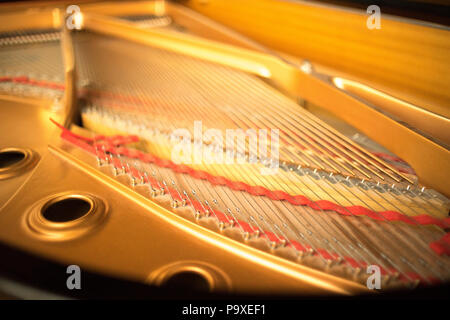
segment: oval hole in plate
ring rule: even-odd
[[[208,280],[201,274],[197,272],[189,271],[181,271],[174,274],[167,278],[161,286],[168,289],[181,290],[191,291],[206,292],[210,291],[211,288]]]
[[[15,151],[10,150],[6,151],[0,151],[0,168],[8,168],[21,161],[25,158],[25,154],[24,153],[20,151]]]
[[[72,221],[80,218],[87,214],[92,208],[92,204],[87,201],[83,199],[77,198],[68,198],[52,202],[42,208],[42,216],[46,219],[52,222],[62,223]]]

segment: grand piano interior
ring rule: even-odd
[[[450,280],[450,182],[450,38],[447,1],[359,1],[192,0],[186,1],[19,1],[0,4],[0,256],[0,290],[3,298],[123,298],[207,296],[327,296],[406,295],[447,287]]]

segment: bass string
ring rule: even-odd
[[[272,102],[271,106],[276,109],[275,111],[285,115],[285,118],[294,120],[300,123],[308,124],[310,130],[322,133],[327,137],[346,147],[357,155],[358,155],[381,171],[383,171],[383,169],[379,167],[378,163],[387,168],[407,181],[413,183],[410,179],[398,172],[388,164],[363,148],[349,138],[339,132],[311,113],[295,104],[291,103],[286,103],[284,104],[277,100],[277,98],[282,101],[287,99],[286,97],[263,82],[260,83],[269,90],[260,90],[258,86],[254,89],[258,91],[260,97]],[[397,178],[392,176],[388,171],[384,171],[384,173],[392,178],[396,181],[399,182]],[[242,78],[242,74],[238,73],[235,77]],[[298,114],[299,112],[302,117]]]
[[[264,210],[260,210],[263,212],[264,212]],[[274,231],[273,228],[272,231]],[[274,233],[276,233],[275,231]]]
[[[230,200],[235,206],[236,210],[239,214],[243,210],[238,209],[243,206],[243,205],[240,200],[236,198],[237,202],[238,200],[239,205],[236,205],[229,195],[228,192],[223,192]],[[261,221],[265,223],[272,232],[277,238],[277,239],[281,241],[281,239],[277,236],[275,231],[272,226],[266,220],[262,219],[260,219]],[[253,217],[253,216],[249,215],[250,219],[252,222],[257,224],[257,226],[260,230],[264,230]],[[260,209],[255,211],[264,213],[267,212],[260,207],[258,208]],[[225,212],[228,212],[232,215],[232,211],[228,206]],[[191,179],[182,175],[185,181],[187,180],[191,180]],[[249,201],[248,199],[245,199],[249,205],[253,207],[253,206]],[[221,200],[224,197],[218,194],[217,195]],[[263,234],[269,242],[273,242],[269,240],[265,234]],[[240,224],[239,223],[235,217],[233,215],[233,217],[238,224]],[[254,202],[255,204],[259,206],[258,202]],[[206,187],[206,190],[210,191],[210,189]],[[200,188],[197,184],[197,189],[201,189]],[[214,203],[215,198],[213,197],[212,198]],[[268,217],[266,214],[266,218]],[[200,182],[195,182],[198,183]],[[241,229],[242,231],[242,226]]]
[[[258,211],[261,212],[265,212],[265,210],[263,210],[260,206]],[[270,231],[274,231],[272,227],[272,226],[269,225],[269,228],[272,230]],[[250,206],[252,206],[248,201],[248,199],[245,199]],[[240,203],[240,206],[242,206],[242,203]],[[276,236],[276,232],[272,232],[275,234]],[[256,203],[258,206],[260,205]],[[240,201],[238,200],[237,200],[238,202]],[[236,207],[238,207],[237,205]]]
[[[351,258],[354,258],[355,261],[358,261],[358,259],[357,259],[351,254],[349,255],[353,257]],[[340,251],[335,249],[337,248],[332,248],[334,249],[333,251],[338,252]],[[272,208],[271,210],[273,212],[274,212]],[[264,210],[260,210],[263,212],[264,212]],[[274,231],[272,227],[271,229],[273,231]],[[329,243],[330,243],[330,241],[326,241]],[[389,268],[385,268],[388,270],[389,270]],[[238,179],[237,179],[238,181],[240,180]],[[277,233],[275,232],[274,232],[275,234]],[[256,174],[255,176],[257,176]],[[295,232],[294,233],[295,235]],[[342,256],[342,253],[341,254]]]
[[[381,163],[380,161],[382,160],[378,159],[369,153],[368,152],[368,156],[377,161]],[[141,48],[141,51],[145,51],[146,52],[150,51],[154,53],[155,51],[155,49],[153,49],[145,48],[149,50],[142,50]],[[188,60],[193,63],[199,64],[200,62],[194,59],[191,61],[192,60]],[[180,55],[173,54],[173,52],[171,58],[176,57],[180,58],[178,57],[182,55]],[[208,68],[209,66],[210,70],[212,67],[210,64],[206,64]],[[242,74],[238,73],[235,75],[239,76],[243,76]],[[385,166],[388,167],[390,166],[384,163]],[[409,179],[407,177],[403,177],[407,180]],[[164,51],[161,51],[161,52],[165,52],[167,55],[168,53]],[[270,95],[274,95],[272,91]],[[392,168],[393,172],[397,172],[393,169]],[[352,143],[355,147],[356,145]],[[185,58],[186,61],[186,57],[182,57]],[[351,142],[350,140],[347,141]],[[258,88],[259,87],[255,88],[258,89]],[[370,160],[369,162],[372,160],[368,159]],[[366,152],[365,150],[364,152]],[[160,54],[160,51],[159,53]]]
[[[239,206],[242,207],[243,205],[240,201],[240,200],[236,198],[236,200],[239,202]],[[276,233],[273,229],[272,226],[269,225],[270,229],[272,230],[275,235],[276,235]],[[246,198],[245,197],[246,202],[251,206],[253,207],[250,203],[248,199]],[[252,222],[256,223],[258,222],[254,219],[252,219]],[[261,209],[263,208],[260,208],[259,212],[263,212],[265,211]],[[263,230],[263,228],[260,228],[262,227],[258,225],[258,228],[261,230]],[[228,210],[226,211],[231,211],[228,207]],[[310,246],[314,248],[314,245],[312,245]],[[238,206],[235,207],[239,208]],[[321,254],[320,251],[319,254]]]
[[[321,147],[316,145],[313,140],[299,133],[300,138],[302,141],[293,139],[288,135],[281,135],[280,139],[283,141],[287,140],[292,142],[296,145],[312,145],[313,149],[309,148],[309,150],[313,150],[315,148],[325,154],[325,152]],[[239,115],[235,114],[234,110],[230,109],[229,108],[228,112],[234,115],[233,120],[236,123],[243,123],[245,128],[255,128],[251,125],[256,123],[256,127],[256,128],[260,129],[261,125],[257,123],[260,121],[249,119],[248,114],[240,113],[245,116],[245,119],[249,122],[247,123],[240,119]],[[342,173],[339,169],[325,157],[320,153],[315,152],[314,155],[319,158],[322,162],[326,164],[333,169],[335,173]],[[313,162],[317,165],[317,167],[323,170],[327,169],[304,151],[300,149],[299,152],[301,152]],[[293,162],[299,159],[298,155],[294,153],[290,153],[293,155]],[[270,127],[265,124],[264,123],[262,127]],[[282,128],[282,133],[286,133],[284,128]],[[353,175],[355,174],[352,171],[349,172]],[[289,132],[292,133],[292,132],[289,128]],[[309,166],[313,166],[310,163]]]
[[[322,154],[326,155],[326,152],[316,143],[311,138],[305,135],[300,132],[296,132],[302,140],[296,140],[293,138],[288,136],[280,137],[285,140],[289,140],[295,144],[293,145],[309,145],[308,149],[312,151],[315,149],[322,151]],[[195,70],[190,73],[196,72],[199,73],[198,78],[205,77],[205,79],[199,80],[194,77],[191,81],[197,84],[197,91],[202,82],[208,83],[206,85],[210,84],[211,80],[207,75],[203,75],[199,70]],[[245,102],[247,108],[243,109],[238,108],[235,110],[242,113],[248,117],[248,113],[254,115],[257,110],[249,110],[250,102]],[[330,166],[334,168],[338,173],[339,171],[335,165],[331,163],[318,152],[314,152],[313,154],[319,157],[321,161],[325,162]],[[322,165],[318,163],[305,152],[305,157],[309,158],[310,162],[314,162],[320,169],[325,169]],[[278,125],[284,131],[288,131],[293,133],[291,129],[280,122]],[[223,86],[227,86],[227,88],[232,85],[232,81],[229,82],[224,82]],[[227,113],[234,113],[233,108],[229,107],[226,109]],[[239,122],[241,123],[240,127],[250,128],[251,126],[246,123],[242,126],[242,121]],[[226,96],[228,97],[220,97],[220,99],[215,99],[222,102],[231,95]],[[211,86],[209,92],[217,91],[217,88]],[[238,122],[240,118],[235,116],[232,121]],[[262,110],[258,110],[259,114],[263,114]],[[240,94],[235,96],[241,98]],[[222,90],[228,92],[232,90]],[[231,104],[227,103],[226,105],[228,106]],[[187,68],[189,66],[183,66]],[[242,100],[240,104],[243,104]]]
[[[154,74],[154,73],[153,72],[153,74]],[[178,80],[179,80],[179,79],[178,78]]]
[[[236,211],[241,212],[243,211],[239,208],[245,207],[244,206],[241,201],[242,200],[237,199],[233,192],[226,192],[229,190],[225,190],[222,193],[226,195],[235,206],[238,210]],[[254,207],[250,202],[250,200],[254,200],[252,202],[256,204],[259,208],[258,210],[253,209],[256,212],[265,212],[253,198],[249,199],[248,195],[244,195],[244,199],[250,207],[254,208]],[[319,250],[316,249],[315,245],[310,242],[309,241],[309,245],[315,250],[322,259],[324,261],[328,260],[322,255],[324,254]],[[257,222],[255,218],[251,219],[252,223],[256,223],[259,230],[264,230]],[[229,194],[231,194],[239,204],[240,205],[236,205],[233,200],[232,201]],[[274,234],[276,234],[275,230],[273,229],[271,225],[268,225]],[[217,194],[217,195],[219,199],[223,199],[224,197],[219,194]],[[227,212],[231,212],[231,208],[227,208]],[[184,179],[191,179],[182,175]],[[270,242],[272,241],[266,237],[266,239]],[[206,188],[207,190],[211,190],[210,188]],[[287,239],[289,238],[285,236],[286,240]],[[211,189],[215,190],[215,187]],[[213,196],[213,202],[215,198]],[[252,218],[251,214],[249,218]],[[248,214],[248,212],[244,211],[245,212]],[[280,238],[277,235],[278,239]],[[245,220],[249,221],[248,219]],[[292,247],[295,248],[295,246]],[[269,209],[272,210],[274,209]]]
[[[261,105],[268,105],[268,107],[278,106],[280,103],[272,105],[267,103],[268,99],[265,101],[261,101],[262,104],[259,104],[259,107],[254,108],[255,104],[249,103],[242,94],[242,90],[237,90],[237,89],[233,91],[233,95],[224,96],[220,96],[221,99],[225,99],[228,97],[239,97],[241,100],[241,105],[245,100],[245,105],[249,107],[253,107],[253,111],[258,111],[265,116],[265,109],[261,109]],[[200,82],[204,82],[207,84],[211,83],[212,78],[211,73],[203,72],[199,72],[199,78],[204,77],[206,81],[198,81]],[[223,86],[230,87],[236,86],[236,81],[228,81],[223,83]],[[359,162],[359,164],[366,167],[366,169],[371,170],[374,174],[378,174],[375,172],[363,164],[365,163],[360,162],[358,158],[354,158],[355,161]],[[270,110],[272,111],[281,112],[285,113],[287,111],[279,107],[278,110]],[[290,117],[288,116],[279,118],[285,121],[289,121]],[[236,110],[242,113],[248,109],[237,108]],[[283,128],[287,128],[288,126],[286,124],[282,124]],[[273,120],[278,118],[274,118],[271,116],[268,118]],[[217,90],[217,88],[211,88],[211,90]],[[187,64],[185,67],[186,68],[190,67]],[[267,98],[272,98],[269,94]],[[345,161],[345,157],[341,158]],[[233,80],[237,80],[234,77]],[[246,84],[240,84],[243,86]],[[226,90],[227,92],[232,90]],[[255,97],[256,100],[259,97]],[[350,164],[352,162],[347,162]],[[258,89],[258,86],[255,87]],[[336,164],[340,165],[339,163]],[[235,77],[238,78],[238,76]],[[268,92],[263,92],[266,93]],[[351,156],[353,155],[348,155]]]
[[[221,212],[225,212],[223,213],[226,214],[226,212],[232,213],[230,209],[228,207],[227,210]],[[213,197],[212,201],[213,200],[213,204],[214,203],[217,201],[218,200],[214,199]],[[162,151],[160,151],[158,146],[156,146],[156,149],[160,152]],[[190,189],[192,190],[191,193],[192,193],[193,190],[195,193],[195,189],[193,188]],[[236,222],[239,223],[235,217],[233,217]],[[262,231],[262,229],[258,224],[258,229],[259,227]],[[241,230],[243,230],[242,227],[243,226],[240,226]],[[215,200],[217,200],[215,201],[214,200]]]

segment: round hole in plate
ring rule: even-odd
[[[25,222],[24,226],[30,231],[32,235],[36,236],[42,240],[55,241],[64,241],[77,238],[87,233],[92,232],[103,223],[107,215],[108,209],[106,202],[102,199],[89,193],[73,191],[67,191],[61,193],[50,195],[39,200],[32,205],[24,216]]]
[[[42,216],[46,219],[52,222],[62,223],[72,221],[80,218],[87,214],[92,208],[92,204],[85,199],[77,198],[67,198],[51,202],[42,208]]]
[[[208,292],[211,288],[208,280],[204,276],[199,273],[191,271],[183,271],[175,273],[166,279],[162,285],[162,287],[170,289],[179,290],[193,291]]]
[[[18,163],[24,159],[25,159],[25,155],[23,152],[14,150],[8,150],[4,151],[0,151],[0,168],[6,168],[10,167],[15,164]]]

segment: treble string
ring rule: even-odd
[[[197,105],[200,105],[200,103],[197,103]],[[275,232],[274,232],[275,234],[277,233]],[[191,111],[191,110],[190,109],[190,111]],[[186,113],[186,112],[185,111],[185,113]],[[189,113],[189,112],[188,111],[188,113]],[[273,229],[272,228],[272,230],[273,230]]]
[[[244,192],[243,192],[241,196],[252,209],[256,212],[263,212],[261,208],[257,202],[251,197]],[[318,253],[319,257],[321,257],[324,262],[328,260],[323,254],[320,250],[317,250],[316,246],[311,242],[307,240],[303,237],[302,238],[298,238],[298,234],[294,232],[294,235],[296,239],[302,242],[305,240],[307,241],[309,246],[316,252]],[[219,175],[219,172],[213,167],[209,165],[205,164],[205,168],[206,168],[212,172],[217,175]],[[254,203],[259,207],[259,210],[254,209],[254,206],[250,203],[250,199]],[[274,213],[273,209],[269,208],[270,212]],[[314,236],[316,236],[312,233],[307,233]],[[305,228],[305,230],[309,230],[308,229],[302,224]],[[320,240],[316,239],[316,241],[320,242]],[[221,168],[223,169],[221,170],[227,170],[225,169]],[[233,194],[232,191],[231,194]],[[238,166],[240,165],[235,165]],[[295,250],[295,245],[294,248]]]
[[[420,246],[422,246],[425,250],[424,252],[418,251],[416,247],[412,245],[409,241],[404,241],[407,247],[409,247],[413,251],[420,253],[417,255],[420,257],[424,253],[429,253],[429,249],[424,243],[423,241],[418,241],[417,237],[410,237],[404,233],[403,229],[400,227],[395,228],[395,227],[381,215],[377,215],[380,217],[386,222],[390,229],[394,232],[400,233],[409,240],[416,242]],[[378,212],[362,199],[360,198],[364,203],[367,207],[375,212]],[[409,216],[405,215],[405,217],[415,225],[420,225],[409,217]],[[367,192],[362,194],[373,200],[375,200],[371,197],[369,192]],[[442,277],[431,267],[431,271],[436,274],[440,278]],[[354,187],[353,191],[361,192],[358,187]],[[381,204],[383,203],[378,202],[381,207],[385,210],[388,210]],[[349,191],[349,187],[343,184],[343,188],[348,189]],[[406,260],[406,258],[401,257],[402,260]],[[410,265],[410,263],[404,262]],[[393,233],[390,234],[393,235]]]
[[[375,223],[376,228],[381,231],[380,234],[385,240],[387,242],[391,242],[391,246],[397,247],[400,248],[398,252],[402,252],[402,248],[398,245],[402,244],[403,248],[405,245],[403,240],[398,238],[384,227],[377,223]],[[392,224],[377,212],[375,211],[378,217],[379,217],[386,222],[386,227],[390,229],[393,228]],[[333,187],[334,186],[326,181],[325,182],[328,186],[329,187],[337,193],[339,194],[349,201],[339,190]],[[388,238],[385,236],[385,232],[386,232],[392,236],[392,238]],[[306,175],[311,182],[317,184],[316,182],[307,175]],[[407,259],[401,256],[401,259],[404,264]],[[415,266],[408,264],[409,267],[416,270],[417,271]],[[429,282],[428,279],[424,278],[425,282]],[[364,200],[359,198],[359,200],[365,203]],[[368,235],[371,235],[370,230],[368,230]],[[323,188],[319,186],[321,189],[328,193],[328,192],[323,189]],[[416,273],[421,274],[421,271]],[[408,247],[407,243],[405,247]],[[354,195],[358,198],[356,194]],[[395,239],[397,241],[392,241]]]
[[[353,152],[346,154],[357,163],[360,157],[388,176],[393,178],[388,166],[364,150],[353,144],[351,140],[346,140],[346,137],[339,134],[335,134],[323,124],[310,115],[305,111],[301,110],[302,119],[296,114],[290,115],[289,112],[294,110],[290,103],[286,108],[282,108],[283,104],[278,102],[267,90],[263,90],[261,86],[255,86],[258,91],[258,100],[254,100],[250,107],[243,109],[234,109],[226,115],[222,112],[231,108],[218,105],[221,100],[217,97],[223,97],[225,102],[227,95],[234,98],[230,102],[237,101],[235,99],[241,99],[241,103],[246,98],[242,93],[242,89],[249,85],[248,79],[239,73],[234,74],[231,70],[220,69],[223,76],[221,83],[217,78],[213,80],[212,72],[206,72],[210,66],[205,63],[200,65],[200,69],[190,65],[191,69],[179,68],[183,69],[181,78],[179,71],[173,68],[181,62],[186,65],[188,60],[177,57],[173,58],[165,71],[163,68],[149,70],[150,66],[155,65],[155,63],[145,64],[144,71],[159,81],[163,82],[165,85],[159,85],[159,90],[156,96],[160,101],[165,101],[165,95],[171,95],[169,92],[175,87],[182,88],[180,91],[193,92],[198,92],[194,95],[180,96],[181,103],[174,103],[167,101],[168,109],[162,110],[155,104],[152,105],[151,111],[161,117],[159,121],[169,122],[171,117],[179,119],[178,123],[189,125],[188,119],[197,119],[206,120],[209,125],[219,125],[223,128],[234,126],[239,122],[241,125],[236,126],[241,127],[244,122],[245,127],[250,127],[254,124],[266,126],[267,124],[272,125],[279,125],[287,132],[300,132],[300,135],[295,135],[297,139],[287,140],[294,145],[301,145],[301,143],[308,145],[312,151],[311,155],[302,151],[303,161],[300,156],[293,159],[298,159],[301,164],[314,162],[315,164],[323,167],[323,163],[327,163],[327,166],[331,167],[320,154],[326,152],[330,154],[334,154],[333,150],[338,152],[338,146],[328,142],[331,140],[345,146],[349,151],[345,149],[340,153],[344,162],[346,161],[345,152]],[[291,221],[283,212],[280,207],[276,207],[281,203],[275,202],[276,206],[266,198],[262,197],[261,201],[257,201],[250,195],[237,193],[242,200],[246,200],[246,203],[256,212],[260,211],[264,214],[265,218],[264,222],[271,228],[277,225],[271,217],[275,218],[281,221]],[[366,194],[358,189],[355,196],[360,202],[371,208],[368,204],[368,200],[375,201],[375,195],[380,198],[393,207],[398,208],[396,202],[405,204],[402,198],[397,199],[389,192],[389,200],[376,190],[372,191],[376,194]],[[201,190],[198,195],[204,198],[208,198],[213,195],[212,190],[216,192],[216,188],[198,188],[203,185],[197,181],[184,176],[180,175],[184,180],[190,179],[184,182],[191,188],[191,183],[195,183],[194,187]],[[258,112],[256,101],[260,106],[264,106],[262,99],[271,102],[270,107],[267,111],[274,113],[281,117],[275,118],[271,117],[264,111],[259,119],[251,118],[252,113]],[[229,175],[234,177],[238,174],[249,180],[258,182],[257,185],[264,181],[257,176],[251,175],[240,167],[233,170],[225,170]],[[151,101],[147,97],[147,93],[142,90],[141,78],[136,77],[135,81],[126,82],[130,87],[130,92],[136,92],[144,98],[143,101]],[[326,191],[319,183],[314,181],[307,173],[305,179],[305,186],[314,185],[323,190],[330,197],[336,200],[333,196]],[[323,181],[328,189],[335,191],[337,196],[339,195],[352,203],[340,190],[327,182]],[[233,205],[237,204],[230,198],[229,193],[236,201],[240,201],[234,194],[234,192],[222,192],[222,194],[216,193],[219,198],[226,196]],[[387,238],[388,242],[394,243],[394,247],[400,252],[404,246],[402,238],[397,244],[393,241],[400,239],[396,236],[391,239]],[[266,179],[265,183],[274,187],[275,183],[279,184],[278,179]],[[388,221],[388,229],[405,235],[404,230],[396,231]],[[293,224],[287,231],[297,234],[299,232]],[[223,79],[228,79],[232,76],[236,79],[242,79],[233,83],[234,82],[223,81]],[[384,232],[384,225],[380,226],[376,228],[381,230],[382,238],[386,239]],[[320,223],[315,223],[322,230],[326,231],[327,226]],[[141,107],[139,112],[144,113],[149,111],[147,107]],[[214,110],[221,110],[218,114],[220,118],[215,117]],[[209,204],[205,202],[207,207],[206,211],[210,210],[214,212]],[[360,166],[369,171],[363,162],[358,164]],[[273,232],[280,241],[280,238],[277,234],[282,232],[277,228],[278,232]],[[423,247],[424,243],[414,239],[414,241]],[[344,187],[341,191],[346,190],[351,193],[352,189]],[[328,226],[329,230],[334,230],[338,226],[332,225],[331,229],[328,225]],[[417,200],[411,199],[420,206],[419,207],[424,208]],[[289,213],[288,207],[283,203],[283,208]],[[320,150],[314,147],[316,145],[325,149]],[[312,188],[310,192],[315,193],[319,200],[320,198]],[[322,164],[311,160],[317,158]],[[417,251],[407,245],[408,250]],[[390,169],[393,173],[402,176],[394,170]],[[162,124],[160,127],[164,129],[169,129]],[[242,84],[241,91],[236,87]],[[237,202],[239,206],[244,207],[241,202]],[[133,123],[142,123],[139,119]],[[165,187],[167,188],[167,183],[162,180]],[[362,194],[364,198],[360,198],[357,194]],[[429,231],[421,225],[421,229]],[[333,250],[342,254],[341,250]],[[283,232],[282,234],[284,238],[288,239]],[[235,91],[241,92],[235,96]],[[311,180],[311,182],[306,183],[306,179]],[[180,193],[179,189],[175,188],[179,195]],[[417,212],[415,207],[411,211]],[[223,92],[218,93],[222,87]],[[165,112],[171,114],[164,116]],[[370,229],[367,234],[371,236]],[[255,98],[252,92],[251,98]],[[209,170],[215,170],[215,168],[209,168]],[[326,219],[324,223],[329,224]],[[162,152],[158,147],[158,152]],[[330,161],[335,161],[331,157]],[[227,209],[223,213],[229,212]],[[174,82],[178,85],[173,86]],[[339,166],[343,165],[336,162]],[[250,172],[257,170],[251,169]],[[167,58],[172,56],[166,55]],[[288,120],[284,119],[285,115]],[[234,220],[238,219],[233,216]],[[297,179],[301,180],[299,176]],[[341,201],[334,201],[338,203]],[[384,205],[381,206],[386,209]]]
[[[381,261],[370,252],[366,250],[366,254],[367,253],[379,263],[379,265],[385,267],[389,273],[389,269],[388,267],[387,269],[385,264],[381,262]],[[322,226],[324,229],[326,234],[330,234],[329,233],[325,227],[323,227],[321,223],[319,223],[314,214],[310,214],[309,216],[318,224]],[[341,234],[351,242],[353,241],[348,237],[351,236],[347,233],[338,231],[337,235],[338,234]],[[322,220],[326,225],[327,223],[328,230],[333,230],[334,228],[332,227],[336,227],[338,226],[330,225],[326,220]],[[277,180],[276,178],[272,179],[266,179],[269,180],[276,181],[278,185],[282,190],[287,191]],[[308,189],[315,194],[313,190],[308,187],[308,184],[302,182],[303,186],[303,187]],[[352,257],[354,261],[359,264],[362,270],[363,269],[359,263],[358,259],[357,259],[350,253],[350,257]],[[319,209],[323,214],[323,208],[318,204],[316,205],[320,208]],[[285,187],[290,188],[290,184],[283,184]],[[362,248],[364,249],[361,244],[358,243],[358,247]],[[354,251],[358,254],[362,258],[358,251]],[[344,250],[349,253],[347,249],[345,247]],[[255,172],[252,176],[256,176]],[[287,174],[289,180],[290,178],[288,173],[288,175]],[[343,256],[345,255],[340,254]],[[329,239],[328,242],[330,242]],[[354,239],[353,242],[355,242]]]
[[[342,253],[342,251],[337,249],[333,244],[333,242],[325,238],[323,238],[321,242],[332,249],[332,251],[338,253],[341,257],[350,256],[358,265],[361,269],[363,268],[359,262],[347,248],[339,241],[333,241],[342,247],[346,254]],[[260,178],[257,172],[250,174],[244,172],[241,169],[240,176],[245,175],[251,179],[255,185],[266,185]],[[323,231],[327,234],[329,234],[324,226],[318,221],[314,215],[309,215]],[[287,212],[290,212],[286,205],[284,201],[279,202],[274,200],[274,203],[279,203],[285,208]],[[264,179],[271,185],[273,189],[277,188],[271,183],[277,181],[274,179]],[[278,211],[285,219],[278,217],[280,221],[289,220],[289,218],[280,211]],[[306,210],[304,207],[300,207],[304,212],[302,213],[306,214]],[[262,200],[268,201],[265,196],[261,196]],[[308,231],[308,228],[302,223],[303,228]],[[291,214],[295,218],[300,218],[295,215]],[[253,171],[256,171],[256,168],[252,168]],[[239,176],[234,178],[239,179]],[[315,232],[319,232],[316,229]]]

